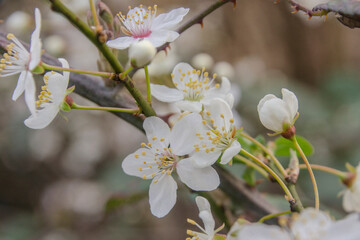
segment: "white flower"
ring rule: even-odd
[[[192,122],[197,121],[200,116],[196,114],[189,114],[176,123],[172,130],[168,126],[164,121],[156,117],[149,117],[145,119],[143,126],[149,143],[147,144],[143,143],[141,148],[126,157],[123,162],[122,166],[125,173],[145,179],[153,179],[150,185],[149,194],[149,200],[152,214],[158,217],[163,217],[172,209],[176,201],[176,195],[177,185],[171,174],[176,169],[180,180],[193,190],[200,191],[210,191],[216,189],[219,184],[219,177],[215,170],[211,167],[198,168],[193,166],[192,161],[188,158],[180,158],[186,155],[193,151],[193,145],[196,141],[196,136],[193,134],[196,130]]]
[[[39,96],[39,100],[36,102],[37,108],[36,112],[27,119],[24,122],[27,127],[35,129],[40,129],[44,128],[49,125],[58,113],[66,95],[67,95],[67,89],[69,81],[69,72],[64,71],[63,75],[55,72],[48,72],[44,77],[45,86],[42,87],[42,91]],[[68,62],[64,59],[59,59],[59,60],[64,68],[69,68]]]
[[[145,39],[149,41],[157,48],[167,42],[172,42],[179,37],[179,33],[173,30],[176,25],[182,20],[184,16],[188,13],[189,9],[179,8],[173,10],[168,13],[164,13],[156,16],[157,7],[155,4],[154,8],[149,7],[146,9],[141,5],[132,9],[129,7],[130,10],[125,17],[121,12],[117,15],[123,24],[122,30],[127,36],[121,37],[108,41],[107,46],[118,49],[127,49],[131,44],[140,40]]]
[[[215,230],[215,222],[212,215],[210,205],[207,199],[203,197],[199,196],[197,196],[195,200],[199,210],[199,216],[202,220],[205,228],[203,228],[193,220],[189,219],[187,219],[188,223],[192,224],[198,227],[202,232],[197,232],[189,230],[187,232],[188,235],[192,236],[191,240],[213,240],[215,234],[224,228],[224,225],[220,226],[219,228]]]
[[[17,38],[12,34],[8,34],[7,38],[13,42],[6,46],[7,52],[0,61],[0,76],[4,77],[14,75],[20,73],[16,88],[15,89],[12,98],[15,101],[25,90],[25,100],[28,107],[31,113],[34,114],[36,109],[35,104],[35,98],[36,88],[34,80],[31,71],[37,67],[41,60],[41,48],[42,44],[40,39],[41,17],[39,9],[35,8],[35,20],[36,26],[34,31],[31,36],[30,53],[29,53]]]
[[[281,99],[277,98],[274,94],[269,94],[262,98],[259,103],[257,107],[261,123],[267,128],[277,133],[281,133],[281,132],[285,131],[294,124],[295,118],[297,114],[298,108],[298,101],[294,93],[284,88],[283,87],[282,92],[283,98]]]
[[[352,182],[352,185],[343,192],[343,207],[345,211],[350,212],[354,211],[356,212],[360,212],[360,165],[358,165],[356,169],[355,178]]]
[[[195,149],[195,153],[191,154],[191,158],[197,166],[201,167],[214,164],[221,155],[221,164],[227,164],[234,156],[240,152],[241,146],[235,135],[236,131],[236,127],[234,125],[234,121],[232,112],[228,104],[222,99],[216,98],[211,100],[206,104],[202,113],[202,117],[203,119],[201,123],[192,123],[197,126],[196,134],[198,138],[198,142],[194,145]]]
[[[335,240],[339,239],[344,240],[357,240],[360,236],[360,218],[359,214],[352,214],[341,220],[337,221],[333,221],[327,213],[311,208],[308,208],[303,210],[300,214],[294,214],[291,221],[289,232],[277,226],[270,226],[262,223],[250,224],[234,224],[228,235],[228,240],[240,240],[244,239],[261,240]]]
[[[153,96],[160,101],[167,102],[175,102],[178,107],[183,111],[196,112],[202,111],[203,104],[214,98],[224,98],[232,108],[234,100],[232,94],[229,93],[231,88],[229,80],[223,76],[222,80],[222,84],[215,84],[214,81],[216,74],[211,78],[207,72],[205,72],[203,68],[202,71],[194,69],[187,63],[180,63],[175,66],[171,75],[174,84],[176,88],[170,88],[163,85],[151,84],[151,91]]]
[[[154,57],[156,53],[156,49],[155,48],[151,42],[147,40],[143,40],[132,44],[129,49],[129,57],[131,64],[135,67],[142,67],[149,64]]]

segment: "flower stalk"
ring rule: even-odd
[[[319,196],[318,189],[314,174],[313,173],[312,168],[306,156],[298,143],[298,142],[295,136],[291,139],[296,149],[302,158],[305,163],[306,166],[310,175],[310,176],[314,190],[315,202],[315,207],[318,211],[319,209]]]
[[[78,105],[74,103],[72,103],[71,107],[72,109],[87,110],[93,110],[110,111],[115,112],[132,113],[138,113],[139,111],[139,109],[131,109],[123,108],[109,107],[91,106],[84,106]]]
[[[313,170],[317,170],[329,173],[339,177],[342,181],[343,180],[347,178],[347,173],[333,168],[316,164],[310,164],[310,165]],[[306,164],[300,164],[299,167],[301,169],[307,169],[307,168]]]
[[[272,218],[288,214],[292,213],[291,212],[291,210],[287,210],[289,211],[279,212],[281,213],[270,214],[263,217],[258,221],[258,223],[262,223],[267,220]]]
[[[150,80],[148,68],[148,65],[144,66],[144,68],[146,81],[147,95],[147,99],[150,105],[151,103],[151,93]]]
[[[266,178],[269,178],[269,174],[262,168],[248,159],[240,155],[236,155],[235,157],[234,155],[234,160],[239,162],[243,163],[249,167],[251,167],[253,168],[263,176]]]
[[[68,68],[66,68],[50,65],[47,64],[42,62],[41,65],[44,69],[48,70],[61,71],[65,71],[69,72],[80,73],[85,74],[92,75],[113,79],[115,78],[116,74],[108,72],[101,72],[84,70]]]

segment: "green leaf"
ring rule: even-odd
[[[276,146],[274,154],[277,156],[290,156],[290,149],[294,149],[295,151],[295,147],[293,144],[291,140],[286,139],[282,137],[278,137],[275,141],[275,144]],[[304,138],[300,136],[296,136],[296,138],[301,148],[306,156],[313,154],[314,151],[312,145]],[[299,153],[298,156],[300,156]]]
[[[132,195],[118,196],[113,196],[109,198],[105,206],[106,211],[109,212],[113,211],[117,209],[133,203],[135,203],[141,200],[145,197],[147,196],[147,192],[143,192],[141,193],[137,193]]]
[[[251,167],[247,167],[244,172],[242,176],[245,181],[248,185],[253,187],[254,186],[256,185],[256,180],[254,168]]]
[[[328,12],[333,12],[338,14],[337,18],[341,23],[350,28],[360,28],[360,2],[357,0],[333,0],[326,3],[320,4],[314,7],[312,11],[323,11],[325,16]]]
[[[72,108],[68,105],[70,104],[68,104],[64,101],[63,101],[60,106],[60,108],[62,111],[69,112],[71,109]]]

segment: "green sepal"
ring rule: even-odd
[[[214,240],[226,240],[226,236],[215,235],[213,239]]]
[[[62,111],[69,112],[71,109],[70,105],[64,101],[63,101],[60,106],[60,108]]]
[[[67,89],[65,93],[65,95],[69,95],[71,93],[75,90],[75,85],[73,85],[73,86]]]
[[[352,173],[356,173],[356,168],[349,163],[347,162],[345,165],[346,169],[350,172]]]
[[[274,153],[277,156],[284,156],[289,157],[290,155],[290,149],[292,149],[296,150],[296,149],[292,141],[284,138],[282,137],[278,137],[275,141],[275,145],[276,145]],[[312,146],[309,141],[308,141],[304,138],[300,136],[296,136],[296,140],[297,140],[301,148],[306,156],[313,154],[314,150]],[[296,155],[300,156],[299,154]]]
[[[41,65],[39,65],[35,67],[31,72],[35,74],[42,74],[46,71],[45,70]]]

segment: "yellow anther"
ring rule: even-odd
[[[146,154],[146,152],[144,151],[141,153],[144,157]]]
[[[135,158],[139,158],[139,154],[135,154],[134,156]]]
[[[211,135],[211,132],[209,131],[205,133],[209,136]]]
[[[198,69],[196,73],[199,75],[201,74],[201,71],[199,70]]]
[[[184,73],[182,73],[182,76],[185,77],[187,75]]]
[[[172,72],[171,74],[171,78],[174,78],[174,74]]]
[[[220,117],[224,119],[224,114],[220,114]]]
[[[200,151],[199,147],[197,147],[196,146],[195,151],[199,152],[197,151]]]
[[[145,147],[147,145],[145,143],[141,143],[141,147]]]
[[[128,6],[128,9],[131,9],[131,6]]]
[[[211,114],[211,112],[207,111],[206,113],[209,117]]]
[[[10,39],[15,38],[14,34],[10,33],[7,35],[8,40],[9,39],[10,41]]]
[[[206,144],[202,144],[202,146],[204,149],[207,145]]]
[[[143,175],[143,179],[146,180],[147,179],[146,175]]]
[[[202,122],[205,126],[207,122],[206,121],[206,120],[202,120]]]
[[[218,88],[220,87],[220,84],[215,84],[215,87]]]
[[[212,117],[210,120],[211,123],[214,123],[215,121]]]
[[[187,221],[189,223],[193,225],[194,225],[198,224],[193,220],[188,218]]]
[[[163,138],[160,139],[161,143],[162,142],[166,140]]]
[[[140,171],[144,170],[140,167],[137,169]]]
[[[202,134],[200,133],[196,133],[196,136],[200,136]]]
[[[213,73],[213,78],[216,78],[217,76],[216,72],[214,75]]]
[[[152,140],[154,141],[158,138],[155,136],[151,138],[153,139]]]
[[[196,233],[191,230],[187,230],[187,232],[186,233],[191,236],[195,237],[198,235]]]
[[[204,77],[208,77],[209,73],[207,72],[205,72],[204,75]]]
[[[234,123],[234,119],[230,119],[230,121],[229,119],[230,123]]]
[[[194,147],[198,147],[200,145],[198,144],[194,144]]]
[[[152,173],[152,179],[155,175],[155,173]]]
[[[157,180],[152,181],[155,183],[156,183],[159,181]]]

